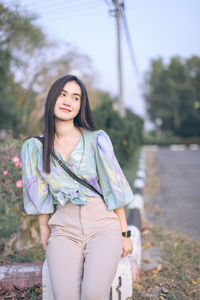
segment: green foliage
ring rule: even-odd
[[[142,140],[143,120],[138,116],[133,113],[128,109],[126,118],[121,118],[118,112],[112,108],[112,100],[107,97],[103,99],[102,104],[96,107],[93,111],[93,115],[98,128],[105,130],[111,138],[116,156],[121,166],[124,167],[128,164],[130,159],[133,155],[139,145],[141,144]]]
[[[145,132],[143,136],[143,144],[146,145],[154,145],[163,146],[167,146],[175,144],[179,145],[183,144],[187,146],[188,146],[191,144],[200,144],[200,137],[188,137],[186,138],[178,136],[166,136],[164,135],[157,137],[154,132],[150,133]]]
[[[23,61],[23,54],[32,53],[35,46],[36,47],[40,47],[43,43],[44,39],[44,35],[39,27],[33,24],[36,19],[36,15],[25,13],[21,11],[16,7],[13,9],[9,7],[9,8],[4,5],[0,2],[0,16],[1,14],[0,23],[0,44],[2,49],[6,49],[6,51],[10,53],[10,63],[15,59],[15,63],[19,63]]]
[[[36,247],[33,247],[33,248],[18,252],[15,252],[5,257],[2,257],[0,261],[0,264],[8,264],[19,263],[38,262],[44,262],[46,255],[46,254],[41,244]]]
[[[152,121],[155,122],[157,118],[161,118],[163,122],[161,128],[163,132],[171,131],[174,135],[178,135],[183,137],[200,136],[200,61],[200,57],[195,56],[184,60],[179,57],[173,57],[166,66],[161,58],[152,61],[150,72],[147,74],[145,95],[148,113]]]
[[[35,25],[36,16],[29,14],[13,3],[12,7],[8,7],[0,3],[0,13],[1,17],[0,22],[0,128],[12,131],[15,138],[18,138],[20,133],[27,135],[33,135],[42,130],[44,123],[44,118],[43,118],[45,102],[48,89],[54,81],[60,77],[65,75],[75,69],[80,69],[80,78],[84,79],[85,84],[89,87],[92,85],[93,76],[92,75],[93,68],[89,57],[80,53],[67,43],[58,51],[59,45],[54,41],[49,41],[44,35],[41,29]],[[45,54],[50,52],[50,56]]]
[[[0,183],[1,181],[0,190],[0,238],[7,238],[13,233],[18,231],[20,222],[24,214],[22,198],[21,175],[21,171],[19,154],[21,143],[17,140],[10,138],[5,144],[1,144],[0,147],[1,158],[0,163]],[[19,187],[16,186],[18,183]]]
[[[15,82],[14,70],[25,64],[27,59],[30,60],[31,55],[35,48],[40,48],[44,40],[44,36],[41,30],[32,23],[36,18],[32,15],[28,15],[13,9],[5,7],[4,5],[0,3],[0,16],[1,14],[0,23],[0,127],[10,129],[14,132],[14,137],[18,136],[23,115],[24,109],[23,110],[23,103],[26,109],[27,103],[27,96],[30,96],[30,92],[24,90],[20,84]]]

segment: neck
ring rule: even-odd
[[[58,120],[56,118],[55,123],[55,135],[58,139],[62,139],[67,138],[71,136],[77,131],[77,127],[74,125],[73,120],[66,121]]]

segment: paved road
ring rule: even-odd
[[[147,200],[152,204],[160,207],[160,213],[147,212],[147,217],[150,223],[162,225],[166,226],[167,229],[180,231],[185,233],[190,237],[199,241],[200,241],[200,150],[196,151],[184,150],[186,151],[171,151],[167,149],[160,149],[154,152],[158,169],[159,170],[158,175],[162,183],[160,192],[155,196]]]

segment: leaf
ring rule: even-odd
[[[152,261],[148,259],[144,259],[145,264],[146,263],[150,263]]]
[[[157,274],[162,268],[162,265],[161,264],[158,264],[158,265],[155,270],[154,268],[152,271],[153,274]]]
[[[132,286],[133,288],[134,289],[138,291],[140,291],[144,289],[145,288],[141,285],[135,282],[134,282]]]

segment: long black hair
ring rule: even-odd
[[[45,112],[44,116],[45,122],[44,134],[43,151],[43,169],[46,173],[50,173],[50,154],[53,150],[54,146],[55,126],[54,106],[60,93],[67,82],[74,81],[80,86],[81,90],[81,104],[79,112],[74,119],[74,125],[77,127],[82,127],[92,131],[97,130],[96,126],[93,119],[91,111],[86,88],[83,82],[75,76],[70,74],[60,78],[54,82],[49,91],[47,97],[45,105]]]

